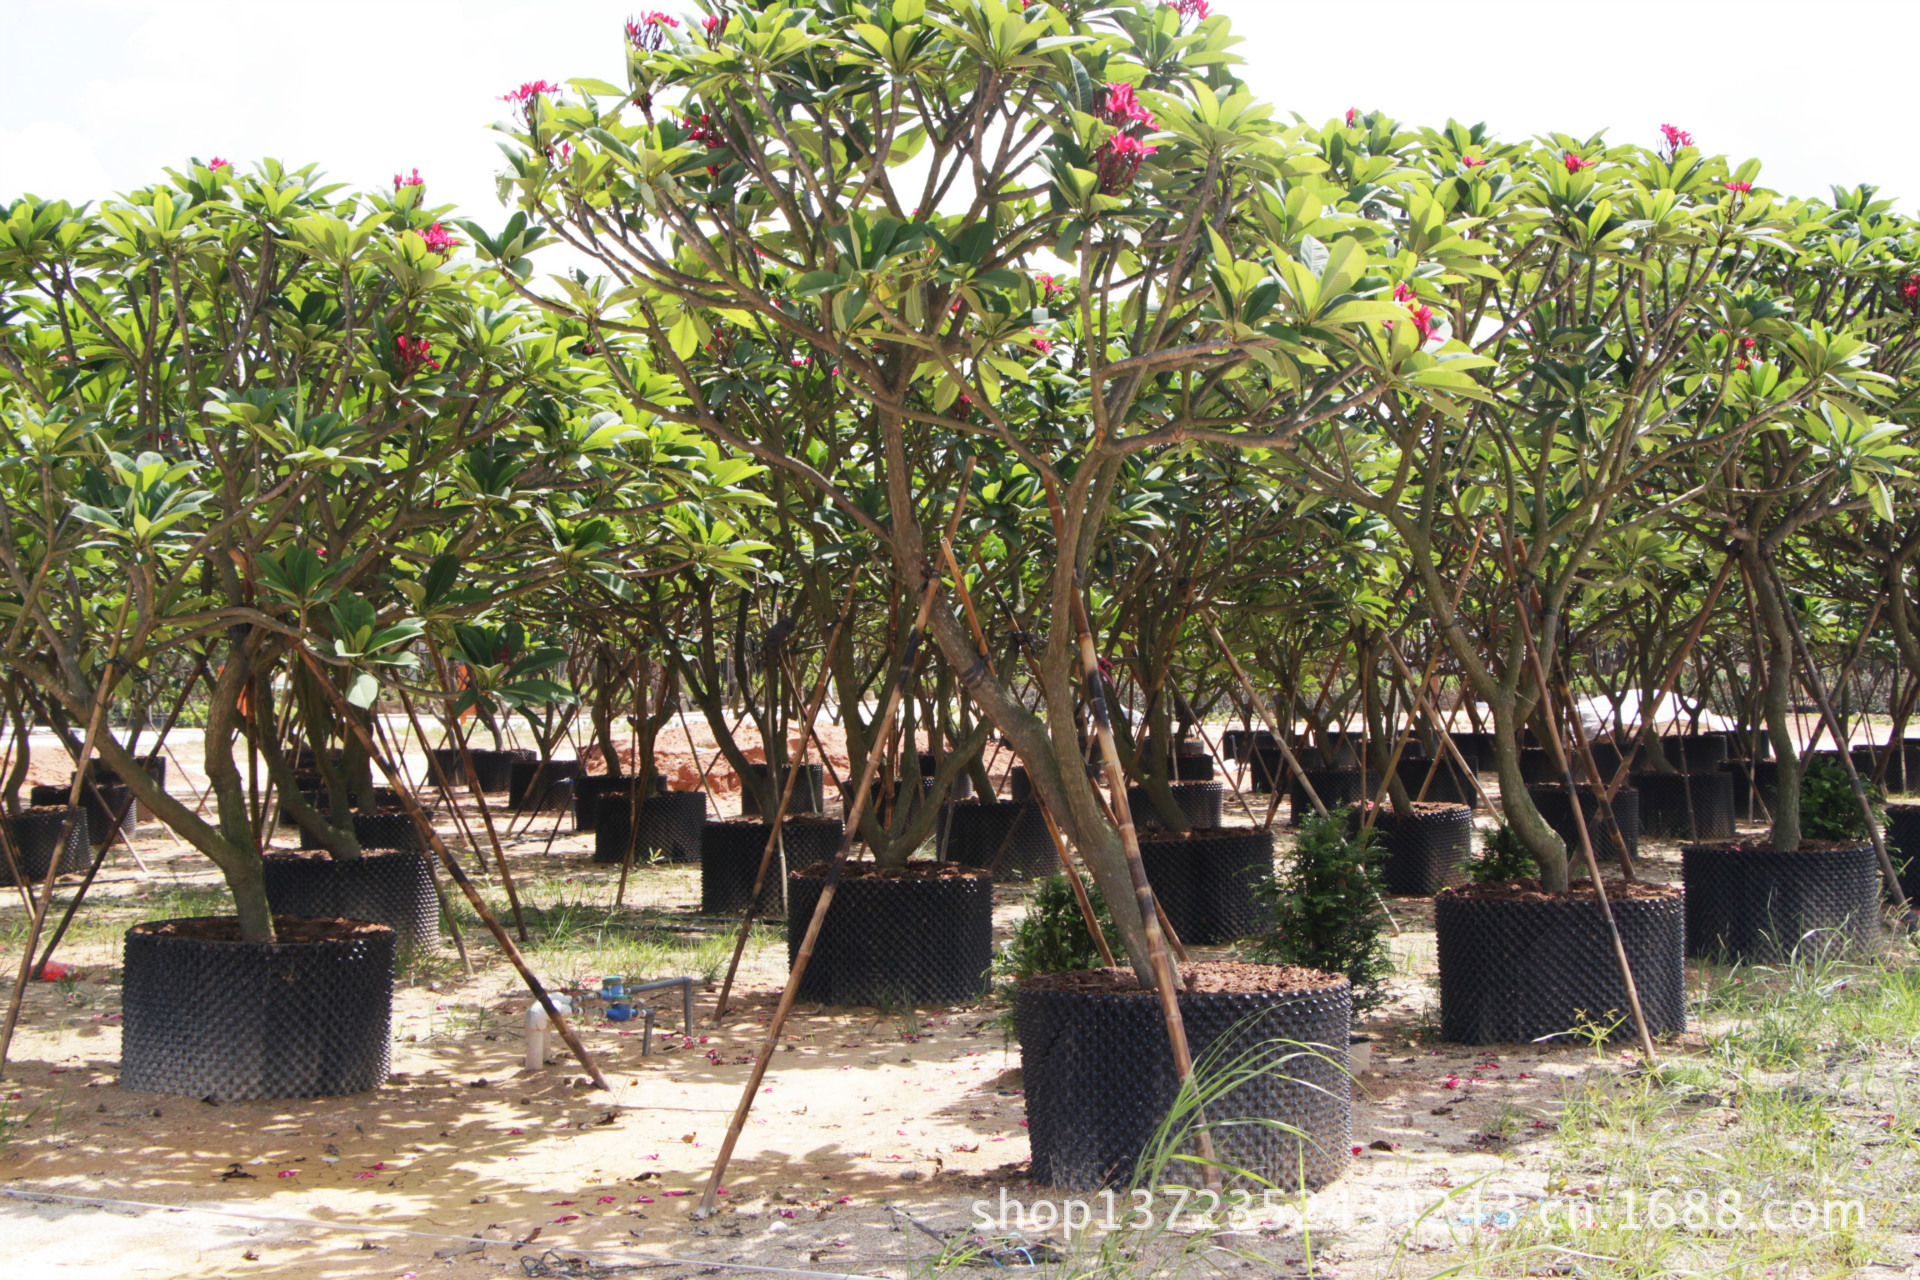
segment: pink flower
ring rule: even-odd
[[[1358,119],[1360,114],[1357,108],[1351,107],[1345,112],[1345,124],[1349,127],[1354,126]]]
[[[1113,194],[1133,183],[1145,158],[1157,153],[1157,148],[1143,143],[1131,134],[1121,133],[1110,138],[1096,152],[1095,158],[1102,194]]]
[[[1577,173],[1585,169],[1593,167],[1597,162],[1584,159],[1571,152],[1562,154],[1567,173]]]
[[[1108,83],[1102,101],[1102,117],[1108,125],[1127,130],[1139,126],[1146,130],[1151,130],[1156,126],[1151,112],[1138,101],[1134,87],[1124,83]]]
[[[232,168],[232,164],[229,160],[219,157],[215,157],[208,161],[207,168],[210,170],[218,170],[225,169],[230,172]]]
[[[579,1220],[579,1215],[564,1215],[552,1221],[554,1225],[563,1224]]]
[[[1463,154],[1461,158],[1462,163],[1466,168],[1471,168],[1483,166],[1487,164],[1488,160],[1484,158],[1479,158],[1469,155]]]
[[[1039,334],[1035,334],[1030,337],[1030,346],[1042,356],[1049,354],[1054,346],[1049,339]]]
[[[1197,17],[1204,20],[1211,14],[1210,0],[1163,0],[1163,5],[1174,6],[1182,18]]]
[[[1053,275],[1045,273],[1035,276],[1035,282],[1042,287],[1044,299],[1048,299],[1065,291],[1064,286],[1058,283]]]
[[[713,14],[703,19],[703,27],[708,37],[710,44],[715,43],[724,30],[725,20],[721,15]]]
[[[555,94],[561,92],[561,87],[543,79],[524,83],[517,88],[501,95],[500,100],[519,106],[523,106],[531,102],[534,97],[541,94]]]
[[[1393,294],[1393,300],[1404,305],[1413,303],[1417,301],[1417,295],[1407,283],[1403,282],[1396,285]]]
[[[613,1196],[602,1196],[597,1198],[596,1204],[601,1205],[615,1203],[617,1198]]]
[[[1724,188],[1730,192],[1744,194],[1753,191],[1753,183],[1744,181],[1728,181],[1723,184]]]
[[[291,1178],[297,1176],[298,1171],[290,1170],[283,1170],[276,1175],[280,1178]]]
[[[432,358],[431,344],[428,339],[403,335],[395,338],[396,362],[403,380],[410,378],[423,369],[435,372],[441,371],[441,364]]]
[[[666,33],[669,28],[677,29],[680,25],[677,19],[658,11],[650,11],[637,20],[629,20],[626,25],[626,32],[630,42],[637,50],[656,51],[663,47],[666,41]]]
[[[393,176],[393,187],[396,193],[404,188],[424,186],[424,181],[419,174],[419,170],[416,168],[411,171],[410,175],[404,175],[397,173]]]
[[[1357,1156],[1361,1155],[1364,1149],[1362,1145],[1355,1144],[1350,1148],[1353,1155]]]
[[[1666,153],[1670,159],[1679,149],[1694,145],[1694,138],[1689,132],[1671,124],[1664,123],[1659,127],[1665,141]]]
[[[422,238],[429,251],[444,256],[448,255],[463,242],[446,230],[440,222],[436,221],[422,234]]]
[[[1905,282],[1901,284],[1899,291],[1902,299],[1909,308],[1920,312],[1920,275],[1910,275]]]

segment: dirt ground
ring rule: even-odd
[[[207,863],[149,824],[133,844],[146,870],[118,850],[95,893],[107,925],[81,929],[60,955],[69,979],[30,984],[0,1098],[0,1209],[12,1276],[441,1277],[748,1274],[748,1270],[899,1276],[929,1273],[942,1249],[934,1234],[983,1239],[1005,1268],[1026,1269],[1020,1244],[1075,1245],[1058,1226],[999,1218],[1002,1208],[1067,1197],[1029,1186],[1018,1049],[1002,1034],[999,1003],[911,1010],[797,1008],[734,1155],[717,1216],[693,1216],[785,974],[785,948],[772,936],[751,947],[732,1010],[714,1025],[716,985],[702,983],[692,1035],[683,1035],[676,997],[663,994],[651,1054],[638,1027],[583,1015],[580,1031],[616,1087],[611,1095],[587,1087],[579,1066],[563,1058],[536,1072],[524,1068],[524,990],[483,934],[470,934],[471,975],[446,953],[395,993],[393,1078],[376,1093],[293,1102],[219,1103],[123,1091],[118,1085],[119,930],[219,884]],[[1486,1228],[1488,1204],[1538,1199],[1557,1108],[1572,1083],[1631,1070],[1632,1054],[1613,1048],[1522,1046],[1472,1050],[1434,1044],[1433,937],[1426,903],[1395,899],[1396,998],[1359,1028],[1374,1038],[1356,1065],[1352,1171],[1308,1204],[1313,1276],[1433,1274],[1454,1246]],[[591,839],[548,817],[508,831],[510,867],[529,906],[610,902],[618,869],[590,864]],[[1239,1255],[1219,1254],[1218,1268],[1287,1276],[1309,1273],[1299,1219],[1283,1206],[1246,1215]],[[698,868],[642,869],[627,898],[690,938],[724,935],[727,923],[698,916]],[[712,760],[712,740],[696,730],[691,750],[676,730],[664,761],[679,784]],[[1023,912],[1024,889],[996,888],[999,935]],[[10,976],[22,941],[19,899],[10,897],[4,954]],[[1649,878],[1678,878],[1674,848],[1645,847]],[[720,817],[738,808],[725,764],[715,769]],[[175,793],[193,794],[197,773],[177,771]],[[467,830],[485,829],[467,801]]]

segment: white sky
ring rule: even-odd
[[[675,1],[530,3],[333,0],[295,4],[255,0],[0,0],[0,200],[27,192],[82,201],[146,183],[192,156],[317,162],[336,179],[357,185],[387,184],[395,170],[420,168],[434,203],[450,202],[489,227],[503,221],[491,178],[502,162],[488,125],[506,113],[497,95],[527,79],[592,76],[623,83],[621,25],[630,14],[655,6],[686,15]],[[1763,183],[1785,191],[1825,196],[1829,184],[1873,181],[1909,209],[1920,192],[1920,151],[1909,136],[1920,3],[1707,3],[1462,2],[1214,0],[1245,38],[1243,74],[1266,100],[1318,122],[1351,106],[1386,109],[1410,124],[1485,120],[1507,139],[1557,130],[1653,143],[1666,120],[1692,130],[1703,148],[1764,159]]]

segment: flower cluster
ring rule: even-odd
[[[424,181],[419,174],[419,170],[415,168],[408,175],[397,173],[392,176],[393,188],[397,195],[403,188],[424,186]]]
[[[1917,315],[1920,315],[1920,275],[1911,275],[1901,284],[1899,290],[1902,300],[1907,307]]]
[[[1150,111],[1138,101],[1136,91],[1132,85],[1124,83],[1109,83],[1104,90],[1101,106],[1101,118],[1111,126],[1125,130],[1138,126],[1146,130],[1154,129],[1156,123]]]
[[[1162,0],[1164,6],[1174,7],[1182,18],[1194,18],[1205,19],[1211,15],[1210,0]]]
[[[721,131],[715,126],[707,113],[702,113],[696,117],[691,115],[682,118],[681,125],[687,134],[688,140],[710,148],[718,148],[725,145]]]
[[[1036,332],[1029,335],[1029,344],[1034,351],[1043,356],[1050,354],[1053,348],[1052,342],[1044,336]]]
[[[208,161],[207,166],[208,170],[219,170],[224,169],[231,172],[232,168],[232,164],[229,160],[219,157],[215,157]]]
[[[1723,185],[1727,191],[1737,194],[1747,194],[1753,191],[1753,183],[1746,181],[1727,181]]]
[[[1403,282],[1395,286],[1393,300],[1408,309],[1418,335],[1419,344],[1423,345],[1432,338],[1438,327],[1438,320],[1432,308],[1420,302],[1417,293],[1407,284]],[[1391,330],[1394,322],[1388,321],[1385,326]]]
[[[1563,156],[1563,162],[1568,173],[1573,174],[1595,166],[1599,162],[1585,159],[1572,152],[1565,152]]]
[[[402,335],[395,339],[395,360],[403,379],[409,379],[422,370],[437,372],[441,369],[441,363],[432,358],[432,346],[428,339]]]
[[[451,254],[462,242],[443,227],[437,220],[422,234],[422,238],[429,251],[444,256]]]
[[[523,107],[531,102],[539,94],[555,94],[561,92],[561,87],[543,79],[534,81],[525,82],[517,88],[500,96],[500,100]]]
[[[630,19],[626,24],[627,37],[634,48],[650,52],[660,50],[666,42],[668,29],[680,27],[678,20],[667,14],[657,11],[650,11],[636,20]]]
[[[1663,123],[1660,127],[1664,140],[1663,158],[1671,163],[1680,149],[1694,145],[1694,139],[1691,133],[1671,124]]]
[[[1065,286],[1061,285],[1051,273],[1043,273],[1035,276],[1035,283],[1041,287],[1043,300],[1048,300],[1065,291]]]
[[[1139,135],[1157,127],[1153,115],[1139,100],[1133,85],[1118,82],[1105,85],[1100,106],[1101,120],[1119,131],[1107,139],[1095,152],[1094,159],[1102,194],[1113,194],[1131,185],[1145,158],[1156,153],[1158,148],[1141,142]]]

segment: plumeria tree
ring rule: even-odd
[[[418,665],[424,628],[477,617],[515,597],[580,576],[616,577],[657,554],[688,564],[737,562],[741,551],[708,512],[727,507],[740,468],[676,425],[639,418],[543,314],[515,302],[494,271],[455,262],[456,240],[415,175],[396,176],[392,190],[349,196],[308,170],[266,162],[247,175],[217,159],[91,210],[29,197],[0,212],[0,287],[10,319],[0,334],[0,564],[6,628],[0,658],[31,684],[77,745],[88,739],[146,807],[225,872],[248,939],[272,936],[260,864],[261,809],[235,758],[242,742],[262,753],[284,802],[341,857],[358,854],[348,814],[354,757],[327,778],[335,800],[324,815],[305,803],[279,740],[276,692],[286,688],[314,746],[344,699],[363,716],[393,679],[456,698]],[[132,676],[184,652],[203,662],[209,691],[204,761],[215,812],[203,818],[138,770],[102,710]]]
[[[539,224],[605,269],[607,288],[526,289],[589,328],[616,376],[644,368],[672,380],[674,399],[631,383],[634,405],[684,423],[801,481],[871,541],[909,594],[941,571],[932,533],[952,507],[956,456],[978,454],[993,477],[1031,477],[1048,511],[1034,711],[1012,696],[1007,672],[978,661],[967,623],[949,600],[935,606],[931,632],[972,698],[1007,738],[1112,902],[1133,895],[1122,847],[1079,763],[1077,631],[1090,563],[1109,526],[1128,460],[1193,444],[1272,449],[1399,386],[1411,393],[1469,383],[1466,353],[1437,339],[1395,294],[1385,228],[1370,229],[1375,209],[1327,212],[1310,181],[1330,163],[1306,128],[1283,125],[1235,79],[1230,22],[1199,4],[1027,4],[988,0],[716,6],[695,20],[645,13],[629,27],[629,83],[578,81],[525,93],[505,129],[516,145],[506,185],[528,215],[499,256],[506,262]],[[835,433],[865,438],[877,502],[861,502],[790,439],[749,438],[714,401],[721,390],[748,384],[800,353],[852,388]],[[1129,918],[1120,927],[1135,964],[1145,963],[1143,925]],[[1439,221],[1429,239],[1468,242]]]

